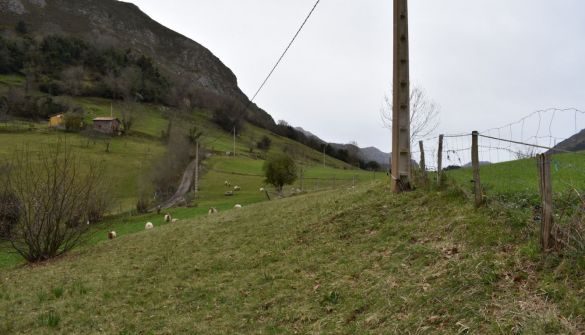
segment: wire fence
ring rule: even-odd
[[[585,112],[572,108],[570,109],[550,109],[535,112],[516,122],[496,128],[459,134],[445,134],[422,140],[412,152],[412,158],[420,164],[424,163],[424,176],[430,171],[434,172],[432,182],[442,185],[447,178],[473,199],[477,206],[494,203],[502,204],[531,214],[530,219],[541,226],[541,246],[546,250],[562,245],[567,245],[575,242],[575,234],[582,236],[582,220],[575,220],[585,213],[585,164],[585,143],[585,133],[579,133],[585,126]],[[583,240],[578,244],[583,248]],[[415,167],[415,171],[423,170]]]

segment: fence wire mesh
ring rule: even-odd
[[[583,236],[582,222],[585,215],[585,150],[585,134],[582,130],[585,126],[585,112],[572,108],[570,109],[550,109],[535,112],[516,122],[499,127],[477,132],[477,149],[479,157],[479,169],[482,197],[487,202],[495,202],[521,210],[535,222],[541,222],[543,202],[541,191],[542,178],[537,162],[537,157],[546,153],[550,171],[550,183],[552,184],[553,216],[558,237],[564,245],[577,240],[575,236]],[[471,132],[466,134],[448,134],[422,140],[427,171],[436,171],[441,167],[444,175],[470,196],[474,195],[476,182],[473,172],[472,158],[473,136]],[[421,162],[421,150],[414,150],[412,156],[417,162]],[[442,139],[442,153],[438,150]],[[414,148],[419,149],[418,143]]]

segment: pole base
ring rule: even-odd
[[[410,191],[414,190],[409,180],[408,176],[402,176],[398,178],[396,178],[392,177],[392,191],[396,193],[401,193]]]

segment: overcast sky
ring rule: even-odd
[[[445,133],[487,129],[514,121],[536,110],[551,107],[574,107],[585,109],[585,0],[410,0],[411,82],[424,88],[429,96],[442,107],[440,130]],[[328,141],[345,143],[356,140],[360,146],[376,146],[385,151],[390,151],[390,132],[382,127],[379,114],[384,94],[389,92],[392,75],[392,0],[323,0],[293,47],[256,102],[277,120],[283,119],[295,126],[301,126]],[[130,0],[150,16],[164,25],[204,45],[234,71],[244,92],[251,97],[312,7],[313,0]]]

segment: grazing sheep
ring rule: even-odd
[[[145,226],[145,229],[148,230],[153,229],[154,227],[153,223],[149,222],[147,222]]]
[[[265,192],[265,188],[260,188],[259,191],[261,192]]]
[[[112,231],[108,233],[108,238],[111,240],[116,238],[117,236],[116,232],[114,231]]]
[[[226,196],[234,196],[234,192],[232,191],[228,191],[223,194]]]
[[[172,221],[172,216],[168,213],[166,214],[165,214],[164,218],[164,222],[168,223]]]
[[[217,214],[218,212],[218,211],[215,207],[211,207],[208,212],[208,215]]]
[[[178,222],[180,220],[175,218],[174,220],[173,218],[171,222],[174,223]]]
[[[236,209],[241,209],[243,206],[239,204],[237,204],[233,207]]]
[[[234,185],[234,191],[236,191],[236,192],[241,190],[240,186],[236,185],[235,187]]]

